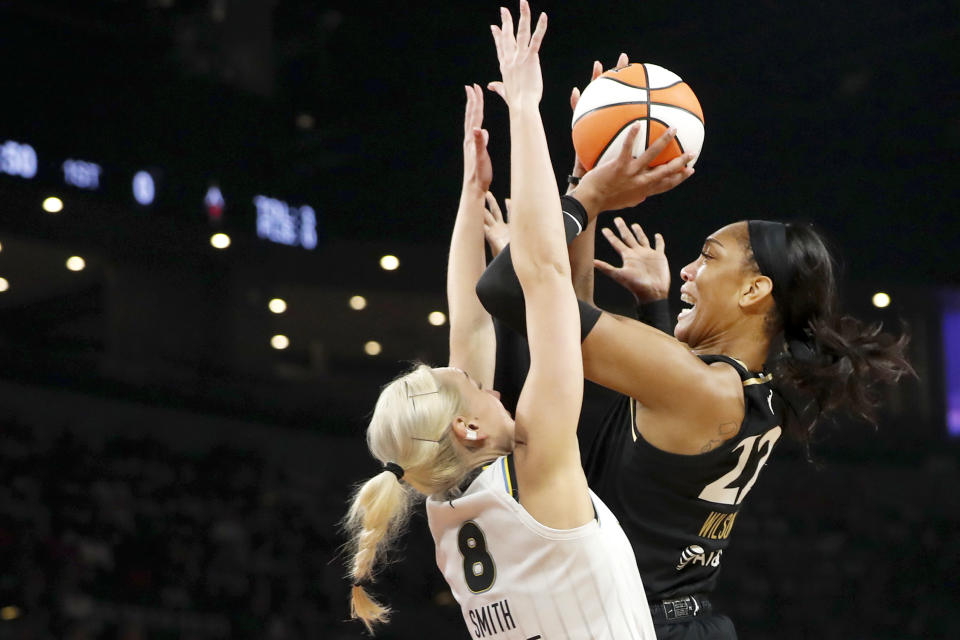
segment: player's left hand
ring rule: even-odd
[[[582,177],[587,172],[575,150],[575,157],[574,166],[571,175],[578,178]],[[574,112],[581,96],[581,92],[579,88],[575,87],[571,90],[570,101],[571,113]],[[603,72],[603,70],[600,62],[595,60],[593,64],[591,76],[591,82],[597,79]],[[615,68],[619,69],[630,64],[626,53],[621,53],[618,58]]]
[[[466,96],[466,104],[464,120],[464,165],[463,188],[471,190],[475,196],[480,197],[488,191],[492,180],[492,166],[487,147],[489,136],[488,131],[482,128],[484,103],[483,98],[483,93],[479,85],[475,84],[471,86],[465,86]]]
[[[632,293],[639,304],[664,299],[668,296],[670,283],[670,274],[668,261],[665,252],[665,244],[661,234],[655,234],[655,243],[651,244],[641,226],[635,222],[629,228],[621,217],[615,217],[614,223],[619,233],[619,239],[610,228],[605,227],[600,230],[609,243],[621,256],[623,265],[618,268],[604,261],[595,259],[594,264],[595,268],[612,279]]]

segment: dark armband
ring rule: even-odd
[[[669,300],[663,299],[638,304],[636,308],[637,312],[637,317],[639,321],[670,335],[673,335],[673,320],[670,313]]]
[[[487,267],[476,286],[476,292],[485,309],[493,316],[522,335],[526,337],[525,304],[522,288],[512,265],[511,250],[509,243]],[[578,201],[571,196],[562,196],[561,200],[566,238],[568,244],[584,229],[587,223],[586,211]],[[600,318],[601,311],[579,300],[582,341]]]

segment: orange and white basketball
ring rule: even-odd
[[[635,158],[670,127],[677,128],[677,135],[649,166],[654,166],[665,163],[683,153],[692,152],[695,156],[688,166],[693,166],[700,154],[705,134],[703,113],[699,102],[692,90],[680,77],[665,68],[649,63],[634,63],[604,73],[588,85],[582,94],[573,114],[572,133],[574,147],[583,165],[588,170],[620,153],[629,126],[640,121],[641,127],[632,152]]]

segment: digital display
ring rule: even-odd
[[[204,198],[204,203],[206,207],[209,218],[214,221],[218,221],[222,217],[225,206],[225,200],[219,187],[214,185],[209,187]]]
[[[28,144],[7,140],[0,147],[0,173],[27,179],[33,178],[37,174],[38,162],[35,150]]]
[[[313,249],[317,246],[316,216],[314,210],[310,206],[304,205],[299,207],[291,206],[281,200],[259,195],[253,198],[257,213],[256,220],[257,236],[276,243],[293,246],[301,246],[307,249]]]
[[[946,296],[942,316],[942,333],[944,356],[947,428],[950,435],[955,436],[960,436],[960,291]]]
[[[159,200],[169,207],[179,195],[188,191],[182,185],[157,182],[157,171],[142,169],[118,170],[114,167],[107,168],[95,162],[74,157],[47,159],[41,164],[34,147],[25,142],[8,139],[0,143],[0,174],[30,180],[40,188],[47,189],[54,181],[59,185],[68,185],[77,189],[96,192],[104,198],[113,198],[123,193],[125,206],[129,206],[131,194],[136,203],[144,207],[155,205]],[[270,242],[313,250],[318,246],[317,213],[311,206],[304,204],[291,205],[279,198],[256,194],[252,200],[255,212],[257,236]],[[228,199],[240,197],[247,202],[247,191],[240,196],[230,187],[208,182],[203,200],[208,219],[217,226],[222,226]],[[237,218],[243,220],[252,212],[237,210]]]
[[[69,159],[64,161],[62,166],[64,182],[69,185],[88,190],[97,190],[100,185],[100,177],[102,170],[100,166],[94,163],[81,160]]]
[[[146,206],[152,203],[155,197],[155,184],[153,178],[149,172],[145,171],[139,171],[134,175],[132,183],[132,189],[135,200],[140,204]]]

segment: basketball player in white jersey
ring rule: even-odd
[[[654,639],[652,621],[631,547],[615,517],[589,489],[579,459],[576,429],[583,393],[580,328],[558,198],[539,109],[542,87],[538,50],[547,26],[544,14],[531,34],[530,6],[522,0],[516,36],[509,12],[503,11],[502,28],[492,27],[503,80],[490,86],[506,100],[510,110],[513,262],[526,297],[531,364],[513,421],[489,386],[493,373],[493,326],[472,289],[483,268],[483,202],[490,174],[479,87],[469,88],[465,135],[465,180],[451,245],[448,279],[451,324],[450,367],[432,369],[422,365],[384,387],[366,434],[371,452],[384,464],[384,470],[359,488],[346,519],[354,539],[352,610],[368,626],[385,620],[389,611],[367,594],[377,560],[404,522],[416,494],[427,496],[427,514],[436,546],[438,564],[461,607],[471,637],[530,640],[542,638]]]

